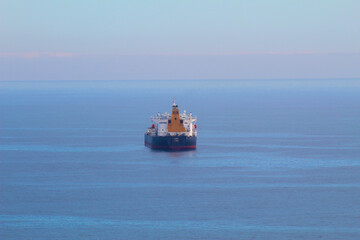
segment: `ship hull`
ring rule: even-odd
[[[197,136],[154,136],[146,135],[145,133],[145,145],[153,149],[174,150],[186,150],[195,149],[196,147]]]

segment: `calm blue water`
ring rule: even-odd
[[[166,81],[0,82],[0,239],[219,239],[360,239],[360,80],[333,80],[184,81]],[[160,112],[170,111],[173,95],[177,100],[181,111],[185,109],[198,116],[198,150],[185,152],[163,152],[149,150],[143,146],[143,133],[150,124],[150,116]]]

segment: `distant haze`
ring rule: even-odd
[[[186,1],[121,1],[109,0],[105,1],[85,0],[72,1],[20,0],[1,0],[0,5],[0,80],[74,80],[193,79],[292,78],[360,78],[360,1],[343,0],[325,1],[279,1],[242,1],[238,0],[218,1]]]

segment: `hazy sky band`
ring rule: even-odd
[[[259,1],[240,1],[236,0],[220,1],[121,1],[109,0],[105,1],[83,0],[74,1],[20,0],[15,1],[3,0],[0,4],[0,61],[4,64],[0,69],[0,79],[7,80],[28,78],[32,79],[38,76],[37,71],[43,71],[43,76],[54,76],[56,68],[72,71],[73,76],[67,75],[70,79],[77,79],[77,76],[87,76],[86,67],[89,60],[98,69],[107,69],[104,79],[131,79],[136,77],[125,69],[119,70],[124,65],[116,58],[138,57],[138,61],[128,60],[138,65],[138,69],[148,69],[149,57],[154,57],[153,61],[161,63],[160,58],[180,58],[176,61],[183,64],[183,75],[172,69],[182,68],[163,61],[163,68],[168,79],[178,79],[181,75],[196,78],[206,78],[209,74],[206,70],[214,65],[207,62],[217,62],[220,66],[226,63],[234,68],[226,67],[230,72],[217,68],[219,72],[210,71],[213,75],[226,77],[231,76],[240,78],[248,77],[250,73],[243,73],[243,65],[238,63],[248,59],[247,68],[257,72],[262,70],[269,75],[264,77],[272,78],[289,73],[288,78],[298,73],[298,77],[309,76],[337,77],[342,76],[360,77],[359,70],[352,66],[359,64],[360,40],[360,1],[341,0],[329,1],[293,1],[289,0]],[[37,60],[51,59],[48,64],[56,62],[53,58],[63,59],[46,69],[37,69]],[[291,62],[300,66],[291,66],[286,64],[282,67],[273,67],[285,63],[280,56],[288,56]],[[27,69],[25,76],[11,69]],[[322,66],[328,66],[330,61],[332,68],[327,74]],[[148,78],[153,78],[158,72],[147,71]],[[192,57],[189,63],[182,63],[184,57]],[[259,58],[257,63],[250,60],[263,55],[265,59]],[[203,57],[210,57],[208,61],[195,60]],[[193,62],[200,70],[189,68]],[[67,69],[71,65],[76,65],[80,68]],[[303,72],[290,70],[303,68]],[[287,65],[291,69],[283,72]],[[113,68],[103,65],[110,63]],[[310,62],[315,66],[308,68]],[[275,71],[266,71],[272,67]],[[270,56],[272,60],[268,63]]]
[[[360,71],[359,65],[360,59],[360,54],[330,54],[324,55],[306,54],[304,55],[248,55],[226,56],[113,56],[91,57],[87,56],[67,57],[49,57],[45,56],[27,59],[28,58],[8,57],[4,58],[0,57],[0,64],[2,68],[1,80],[134,80],[143,80],[202,79],[234,79],[267,78],[295,79],[300,78],[358,78]]]

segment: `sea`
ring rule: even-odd
[[[360,79],[250,79],[246,80],[192,80],[74,81],[0,81],[0,239],[9,240],[37,239],[138,240],[172,239],[176,240],[193,239],[337,239],[360,239]],[[170,112],[174,96],[180,110],[197,116],[198,141],[196,150],[177,152],[152,150],[144,146],[144,133],[151,124],[151,117],[160,112]]]

